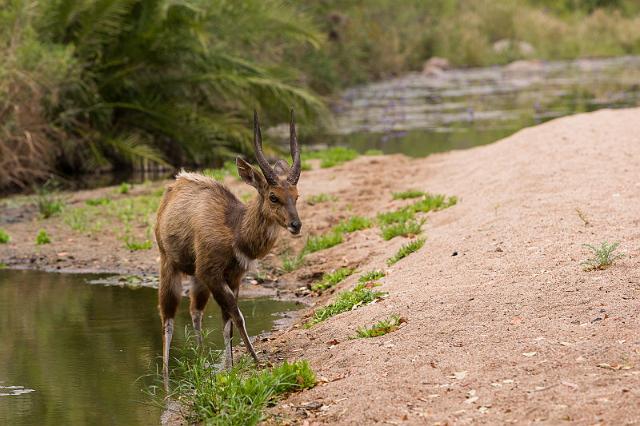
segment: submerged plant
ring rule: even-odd
[[[353,338],[369,338],[378,337],[389,333],[395,331],[399,328],[401,324],[406,322],[406,319],[402,318],[397,315],[394,315],[389,318],[385,320],[380,321],[369,328],[365,327],[361,327],[356,330],[357,335]]]
[[[355,271],[349,268],[340,268],[331,273],[325,273],[319,282],[316,283],[311,286],[311,290],[318,292],[321,292],[327,289],[334,287],[349,276]]]
[[[592,257],[580,263],[585,271],[599,270],[603,270],[613,265],[615,261],[623,258],[626,255],[622,253],[614,253],[617,249],[620,243],[616,242],[610,244],[605,241],[600,246],[596,246],[589,244],[584,244],[583,246],[589,249],[592,253],[593,257]]]
[[[373,290],[371,285],[360,283],[354,289],[339,293],[336,301],[315,311],[313,317],[305,325],[306,329],[331,317],[367,304],[384,297],[387,293]]]
[[[396,254],[387,260],[387,265],[391,266],[396,263],[400,260],[408,256],[421,248],[425,244],[425,239],[421,238],[412,241],[400,247]]]

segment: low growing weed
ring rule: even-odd
[[[421,248],[425,244],[425,239],[421,238],[412,241],[400,247],[396,254],[387,260],[387,265],[390,266],[396,263],[400,260],[408,256]]]
[[[383,239],[386,241],[398,236],[404,236],[406,237],[418,235],[421,231],[421,227],[425,221],[417,221],[412,220],[404,222],[396,223],[381,227]]]
[[[116,189],[116,192],[122,194],[128,194],[130,191],[132,187],[132,185],[126,182],[122,182]]]
[[[343,242],[343,237],[342,233],[331,230],[329,233],[316,236],[310,236],[307,240],[304,250],[305,253],[311,253],[322,250],[330,248]]]
[[[344,233],[349,233],[369,228],[373,225],[373,221],[365,217],[357,216],[353,216],[348,219],[341,222],[333,229],[337,232]]]
[[[316,377],[307,361],[286,362],[276,367],[258,370],[250,360],[243,358],[235,367],[228,371],[212,372],[212,366],[219,362],[219,352],[212,350],[204,351],[193,344],[188,353],[184,353],[179,356],[175,379],[172,385],[173,393],[171,397],[177,399],[186,409],[189,424],[198,423],[210,425],[255,425],[264,420],[264,409],[275,402],[281,395],[314,387],[316,383]]]
[[[320,168],[326,168],[333,167],[354,159],[358,157],[358,152],[350,148],[340,147],[333,147],[322,150],[303,153],[304,159],[321,159]]]
[[[36,202],[40,215],[45,219],[52,217],[62,212],[65,204],[63,200],[59,195],[57,191],[57,184],[50,180],[36,190]]]
[[[416,198],[421,197],[426,195],[424,191],[423,191],[412,189],[400,192],[394,192],[392,195],[394,200],[400,199],[402,200]]]
[[[295,256],[291,256],[287,254],[282,257],[282,267],[284,271],[288,273],[293,271],[301,267],[304,263],[304,252]]]
[[[366,273],[361,276],[360,276],[358,281],[361,283],[365,283],[374,281],[384,277],[385,275],[384,271],[378,270],[374,270]]]
[[[0,244],[5,244],[10,242],[11,241],[11,237],[10,236],[4,229],[0,228]]]
[[[336,201],[337,199],[338,198],[333,195],[328,194],[324,193],[323,193],[311,196],[307,199],[307,203],[311,205],[332,201]]]
[[[399,328],[402,323],[407,321],[403,318],[402,318],[397,315],[394,315],[389,318],[385,320],[380,321],[369,328],[365,327],[361,327],[356,330],[356,335],[352,338],[370,338],[382,336],[391,332],[395,331]]]
[[[387,293],[373,290],[370,285],[360,283],[352,290],[344,291],[339,294],[335,302],[316,310],[312,318],[304,326],[308,328],[331,317],[347,311],[355,309],[384,297]]]
[[[622,253],[613,254],[619,245],[619,242],[609,243],[605,241],[600,246],[596,246],[589,244],[584,244],[583,246],[589,249],[592,253],[593,257],[592,257],[580,263],[585,271],[599,270],[603,270],[613,265],[615,261],[623,258],[626,255]]]
[[[353,269],[345,268],[340,268],[331,273],[325,273],[322,277],[320,281],[316,283],[311,286],[311,290],[318,292],[321,292],[327,289],[334,287],[345,279],[355,271]]]
[[[51,243],[51,239],[46,230],[42,229],[41,228],[36,236],[36,244],[38,245],[42,245]]]

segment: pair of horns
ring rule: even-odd
[[[262,150],[262,142],[261,133],[257,111],[254,110],[254,145],[257,162],[266,179],[269,184],[274,186],[278,184],[277,176],[274,170],[266,159]],[[287,177],[287,181],[292,185],[296,185],[299,179],[301,170],[301,162],[295,127],[294,112],[291,108],[290,131],[290,152],[293,160],[293,164]]]

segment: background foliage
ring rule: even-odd
[[[402,0],[329,0],[300,2],[273,0],[0,0],[0,188],[24,187],[53,173],[66,175],[99,170],[145,167],[150,164],[212,166],[235,154],[249,154],[251,110],[258,108],[266,125],[285,121],[289,106],[295,106],[300,122],[323,124],[328,117],[324,101],[345,87],[421,69],[425,60],[433,56],[445,57],[455,66],[480,66],[505,63],[519,59],[555,59],[640,53],[640,3],[633,0]]]

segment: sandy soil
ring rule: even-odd
[[[299,186],[303,198],[298,205],[306,234],[298,240],[284,234],[280,243],[260,267],[285,291],[304,286],[335,267],[350,266],[364,272],[379,267],[388,272],[381,289],[390,293],[383,301],[334,317],[308,330],[296,325],[257,346],[274,360],[308,358],[323,383],[311,390],[292,396],[273,410],[277,422],[291,423],[369,424],[373,423],[408,424],[521,423],[640,424],[640,260],[640,109],[616,111],[603,111],[560,119],[520,132],[490,146],[414,159],[401,156],[362,157],[342,166],[303,173]],[[15,241],[0,247],[0,262],[18,266],[154,273],[157,263],[156,250],[128,252],[113,235],[98,240],[74,233],[59,218],[42,221],[29,214],[17,218],[7,206],[2,210],[4,226]],[[304,245],[305,235],[323,232],[342,219],[358,213],[371,217],[412,201],[392,201],[391,192],[410,188],[458,196],[461,201],[454,207],[427,215],[425,227],[426,243],[421,250],[388,269],[384,261],[408,240],[399,237],[385,243],[377,227],[347,235],[344,244],[309,255],[305,266],[290,274],[278,273],[280,255],[289,245],[294,252]],[[619,240],[626,257],[606,271],[584,272],[579,264],[590,254],[581,244]],[[357,327],[372,324],[393,314],[399,314],[409,321],[398,331],[378,338],[350,340]],[[53,244],[34,249],[33,236],[42,225],[58,236]],[[336,195],[337,201],[310,205],[303,199],[321,193]],[[71,203],[98,196],[106,189],[73,194]],[[333,296],[329,293],[320,297],[306,296],[315,306],[326,304]],[[339,289],[352,288],[359,273],[339,284]],[[248,191],[240,182],[228,181],[234,192]]]

